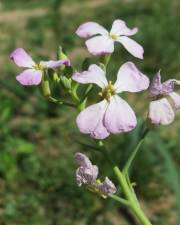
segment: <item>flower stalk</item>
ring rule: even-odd
[[[151,223],[144,213],[140,207],[139,203],[134,192],[130,186],[129,187],[129,182],[126,178],[126,176],[118,167],[112,160],[107,151],[106,148],[103,147],[102,151],[101,151],[107,160],[109,162],[114,173],[121,188],[125,198],[125,202],[121,200],[121,203],[130,208],[134,214],[141,225],[152,225]],[[116,199],[114,198],[114,200],[118,200]],[[127,203],[129,204],[126,204]]]
[[[140,148],[144,141],[147,134],[148,134],[149,130],[150,129],[146,128],[145,129],[140,139],[140,140],[137,145],[134,149],[132,153],[126,163],[123,169],[123,174],[126,174],[124,175],[128,174],[128,171],[132,163]]]

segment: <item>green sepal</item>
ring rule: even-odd
[[[106,73],[106,67],[103,63],[99,63],[99,65],[103,71],[104,70]]]
[[[47,97],[51,96],[51,91],[49,82],[48,78],[46,74],[43,74],[42,79],[42,81],[40,85],[40,89],[41,93],[44,97]]]
[[[84,102],[81,102],[78,106],[78,110],[81,111],[85,109],[87,101],[87,98],[86,98],[82,101]]]
[[[68,58],[66,54],[64,52],[61,46],[59,46],[57,52],[57,59],[60,60],[66,60],[67,59],[68,61]],[[61,68],[60,66],[59,71],[63,71],[67,68],[66,67],[65,65],[61,65]]]
[[[67,55],[63,52],[63,50],[61,46],[59,46],[57,52],[57,59],[62,60],[64,59],[68,59]]]
[[[60,80],[60,79],[57,73],[52,69],[48,69],[48,74],[51,81],[58,83]]]
[[[65,77],[67,76],[61,76],[60,78],[61,82],[64,87],[65,88],[69,90],[71,90],[72,84],[72,79],[70,78]]]
[[[77,94],[77,90],[79,86],[80,85],[72,80],[71,90],[69,90],[69,92],[72,97],[74,102],[76,102],[76,104],[79,104],[80,100]]]

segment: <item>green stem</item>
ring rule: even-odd
[[[109,197],[118,202],[122,204],[123,205],[129,206],[129,202],[126,200],[117,196],[118,195],[112,195],[114,194],[110,195],[109,196]]]
[[[77,107],[75,104],[67,102],[60,100],[58,100],[52,97],[53,96],[48,96],[47,98],[49,101],[57,104],[69,106],[75,108]]]
[[[100,61],[105,67],[106,68],[110,60],[111,56],[111,54],[106,54],[102,56],[101,55]]]
[[[152,225],[151,223],[146,216],[140,207],[138,202],[134,195],[134,194],[131,190],[123,173],[121,172],[117,166],[113,166],[113,169],[114,173],[116,176],[124,194],[126,198],[129,202],[129,206],[130,208],[136,216],[136,217],[139,221],[141,225]]]
[[[123,169],[123,173],[126,174],[128,174],[128,171],[137,153],[141,146],[144,141],[145,138],[149,131],[148,129],[145,129],[142,135],[140,140],[130,156],[125,165]]]
[[[121,188],[123,193],[124,193],[125,199],[128,203],[129,208],[131,209],[141,225],[152,225],[140,207],[139,202],[138,202],[134,192],[128,184],[128,182],[125,175],[121,172],[117,165],[114,163],[109,154],[107,150],[103,147],[103,143],[101,142],[99,142],[99,147],[101,147],[102,152],[110,164],[115,175]],[[122,204],[122,201],[121,202]]]
[[[90,84],[87,89],[84,96],[83,95],[83,99],[80,101],[83,102],[85,100],[93,89],[94,88],[92,84]]]

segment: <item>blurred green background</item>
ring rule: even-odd
[[[180,77],[180,0],[89,0],[0,0],[0,85],[1,89],[0,96],[0,225],[121,225],[136,224],[129,212],[112,201],[100,199],[82,188],[77,187],[74,179],[75,165],[73,161],[73,154],[77,151],[85,152],[95,164],[99,165],[102,178],[108,176],[115,180],[109,167],[100,154],[79,145],[76,140],[89,141],[88,137],[82,136],[77,129],[75,123],[77,112],[71,108],[61,107],[45,101],[41,96],[37,88],[26,88],[19,85],[15,79],[15,75],[20,71],[9,59],[9,53],[17,47],[23,47],[36,59],[56,58],[56,48],[62,44],[75,66],[79,66],[85,56],[89,56],[84,46],[84,40],[80,40],[74,33],[77,27],[82,23],[88,21],[96,21],[109,28],[115,19],[120,18],[126,21],[129,27],[138,26],[140,31],[133,38],[143,45],[145,50],[145,59],[141,61],[132,57],[122,48],[118,45],[107,71],[114,78],[119,67],[123,62],[131,60],[145,73],[151,78],[160,69],[164,79]],[[180,126],[180,118],[177,112],[176,122],[167,127],[162,127],[152,132],[146,140],[138,155],[131,171],[132,180],[136,182],[136,190],[145,211],[155,225],[180,225],[180,144],[179,140]],[[112,136],[106,141],[112,155],[121,167],[138,140],[142,122],[147,113],[148,97],[142,93],[133,95],[129,94],[124,96],[129,102],[138,115],[139,125],[134,131],[126,135],[118,135]],[[66,98],[64,91],[58,90],[62,95]]]

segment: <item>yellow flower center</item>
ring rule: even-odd
[[[111,34],[109,34],[110,38],[112,38],[115,42],[118,38],[118,36],[114,34],[109,33]]]
[[[110,100],[111,96],[115,95],[115,91],[113,85],[112,86],[112,81],[109,81],[108,85],[103,89],[102,90],[102,91],[97,94],[102,97],[102,98],[107,100],[108,102]]]
[[[44,69],[42,65],[39,63],[40,64],[36,64],[32,67],[36,70],[41,70],[42,71]]]

